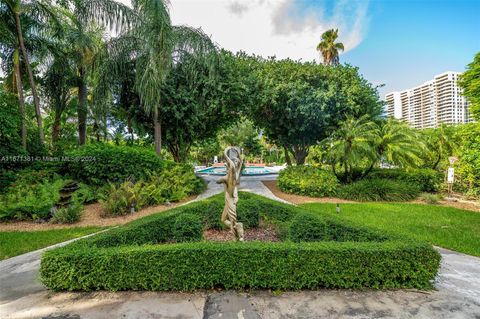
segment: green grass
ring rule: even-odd
[[[99,231],[103,227],[77,227],[73,228],[59,229],[43,231],[26,231],[0,232],[0,260],[1,260],[15,256],[49,246],[58,243]]]
[[[435,245],[471,255],[480,256],[480,213],[473,212],[449,207],[431,205],[388,203],[375,203],[341,204],[341,210],[340,214],[335,213],[335,204],[312,203],[302,205],[303,207],[321,214],[335,215],[359,224],[378,229],[393,234],[400,234],[427,241]]]

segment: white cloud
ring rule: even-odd
[[[315,6],[302,8],[293,0],[171,0],[171,19],[174,24],[183,24],[195,27],[200,27],[217,43],[222,47],[234,52],[242,50],[248,53],[254,53],[265,57],[274,55],[280,58],[289,58],[307,60],[318,59],[319,55],[315,49],[323,32],[331,28],[339,28],[339,40],[345,44],[345,52],[351,50],[361,43],[368,27],[368,0],[333,0],[333,9],[325,10],[318,1]]]

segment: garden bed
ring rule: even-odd
[[[261,221],[277,225],[279,242],[208,242],[202,238],[206,229],[219,231],[223,228],[219,219],[223,204],[222,195],[207,200],[179,207],[167,212],[149,216],[113,230],[45,253],[42,259],[40,272],[42,280],[47,287],[56,290],[187,290],[220,288],[233,289],[314,289],[322,287],[337,288],[430,288],[439,266],[440,256],[429,244],[401,237],[389,236],[336,219],[307,211],[300,208],[272,201],[256,195],[241,193],[238,208],[238,219],[243,222],[246,230],[258,228]]]

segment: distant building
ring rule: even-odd
[[[457,82],[460,72],[446,72],[434,77],[434,79],[426,82],[417,87],[399,92],[392,92],[385,95],[387,116],[405,120],[410,123],[413,127],[421,129],[437,127],[442,124],[457,124],[466,123],[472,121],[469,114],[467,99],[461,95],[462,90],[457,86]]]

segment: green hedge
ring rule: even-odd
[[[388,179],[407,182],[408,184],[417,186],[422,192],[433,192],[437,191],[440,185],[443,180],[443,174],[439,172],[432,169],[411,169],[407,170],[399,169],[376,169],[369,174],[367,178],[372,179]]]
[[[251,214],[254,209],[259,217],[287,227],[291,236],[297,228],[305,237],[297,236],[300,244],[289,240],[277,243],[247,242],[214,243],[202,241],[199,237],[199,221],[206,228],[218,227],[223,201],[221,194],[208,200],[183,206],[138,220],[129,224],[45,253],[42,258],[40,272],[43,283],[52,290],[176,290],[185,291],[216,288],[237,289],[313,289],[321,287],[336,288],[431,288],[431,281],[436,275],[441,256],[428,244],[399,237],[386,236],[378,232],[341,221],[336,218],[311,213],[300,208],[272,201],[259,196],[240,193],[239,212]],[[308,231],[302,230],[298,215],[309,221],[319,219]],[[304,242],[320,231],[326,241]],[[181,219],[188,219],[189,229],[178,232],[182,225]],[[157,243],[176,242],[165,244]]]
[[[329,171],[315,167],[309,166],[301,165],[299,166],[290,166],[280,172],[278,179],[278,185],[281,190],[287,193],[290,193],[315,197],[322,197],[335,196],[339,184],[337,179],[333,173]]]
[[[339,192],[339,197],[345,199],[359,201],[407,201],[415,199],[420,193],[421,189],[417,184],[399,180],[381,179],[376,179],[370,178],[342,186]]]
[[[97,185],[101,186],[109,182],[119,183],[129,178],[137,180],[147,178],[149,172],[157,172],[174,164],[163,160],[162,160],[151,150],[146,148],[125,146],[117,146],[106,144],[90,144],[79,148],[66,154],[66,158],[69,159],[64,168],[65,173],[70,175],[73,179],[84,182],[90,185]]]

